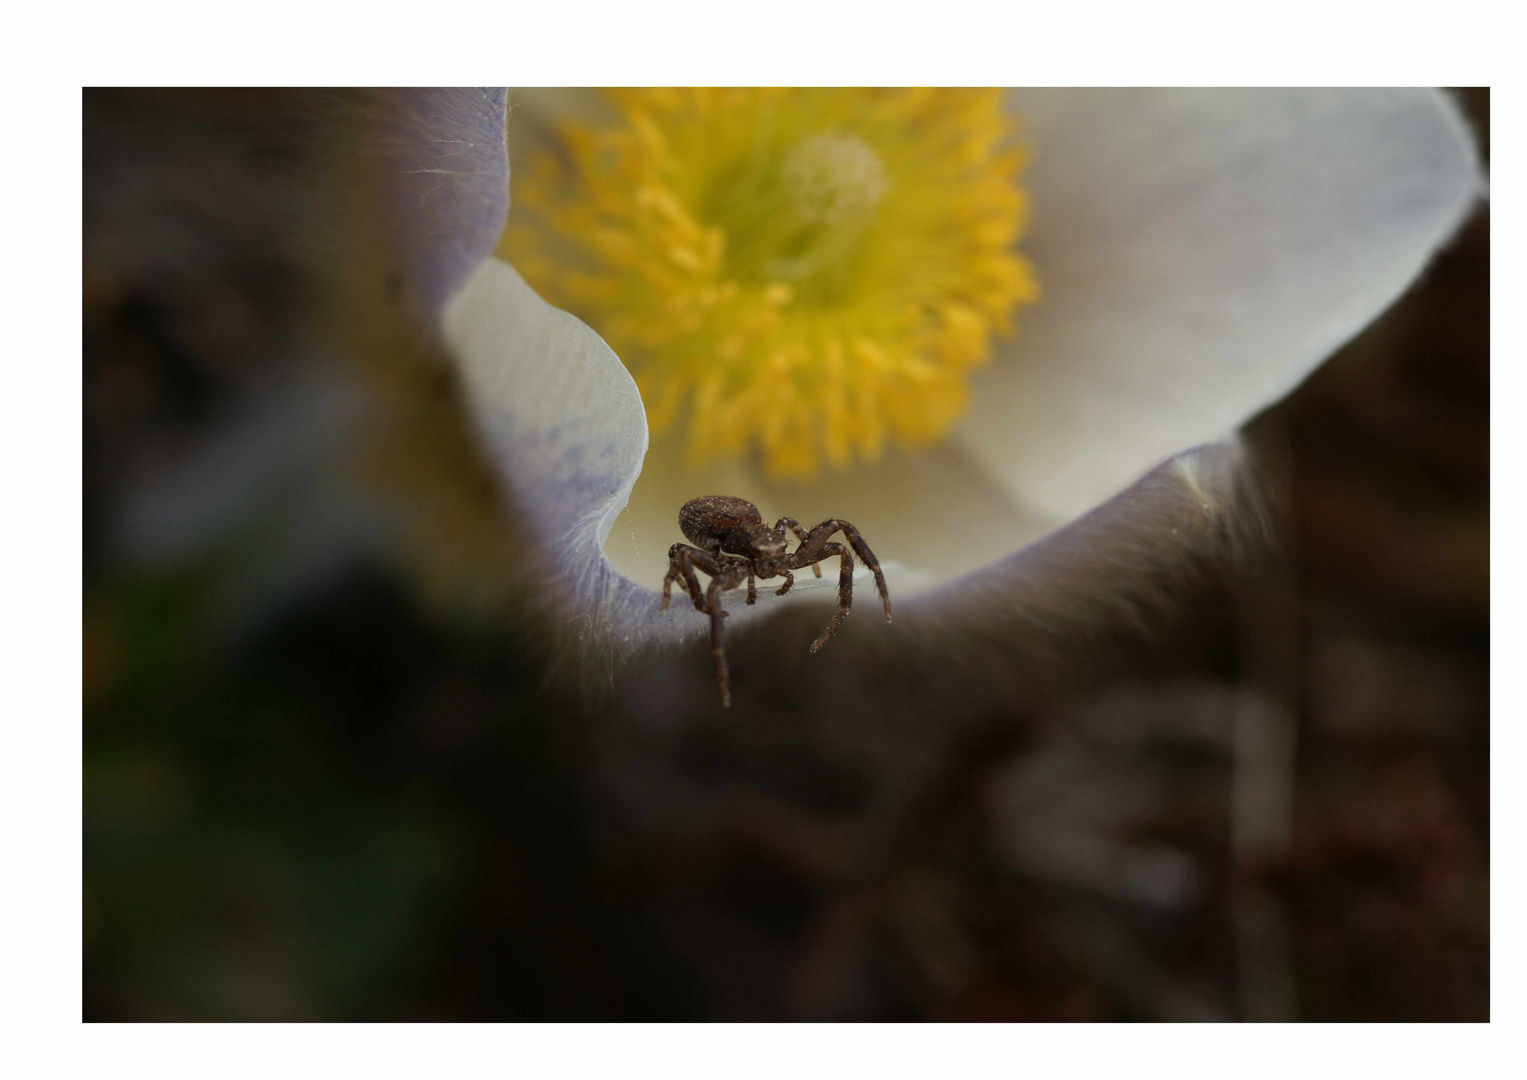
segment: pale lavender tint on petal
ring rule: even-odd
[[[498,241],[507,217],[509,169],[505,131],[507,90],[500,88],[425,88],[377,91],[375,101],[375,125],[362,150],[380,158],[377,172],[404,291],[422,314],[438,312]]]
[[[602,543],[626,503],[647,449],[647,428],[641,398],[628,372],[601,338],[576,318],[543,302],[511,266],[490,257],[482,261],[444,311],[444,332],[462,377],[478,431],[544,557],[537,569],[556,575],[555,587],[575,618],[604,637],[645,639],[691,628],[686,621],[658,618],[656,595],[617,574],[602,556]]]

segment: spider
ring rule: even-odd
[[[810,650],[813,654],[831,637],[850,612],[852,597],[853,552],[857,553],[873,573],[887,622],[891,621],[891,605],[880,565],[856,528],[846,521],[830,518],[806,533],[795,519],[783,517],[771,528],[765,525],[757,507],[744,499],[725,496],[705,496],[687,501],[678,514],[682,533],[697,546],[674,544],[669,551],[670,566],[664,580],[660,610],[667,611],[675,580],[690,596],[697,611],[710,615],[712,653],[724,708],[730,704],[727,664],[724,649],[724,612],[720,602],[720,592],[738,587],[746,578],[748,605],[756,603],[756,580],[783,576],[785,580],[775,595],[784,596],[795,582],[792,572],[810,566],[817,577],[821,577],[820,560],[840,556],[839,610]],[[795,551],[786,553],[787,528],[800,540]],[[712,577],[703,594],[694,570],[698,569]],[[828,539],[840,530],[852,548]]]

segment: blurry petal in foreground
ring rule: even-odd
[[[155,362],[193,369],[171,383],[196,388],[195,424],[142,462],[113,463],[124,490],[102,493],[112,554],[153,573],[213,572],[215,606],[235,622],[251,625],[280,605],[364,561],[385,559],[397,549],[398,511],[356,480],[356,460],[382,439],[398,442],[398,417],[420,412],[417,384],[441,383],[442,365],[424,356],[418,342],[436,332],[440,308],[498,239],[508,207],[504,89],[454,89],[100,92],[87,100],[87,330],[110,317],[111,305],[139,304],[155,322]],[[397,405],[384,421],[373,410],[393,390]]]

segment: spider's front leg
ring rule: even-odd
[[[830,519],[813,528],[791,557],[791,564],[798,567],[826,558],[829,547],[829,537],[840,530],[853,549],[871,570],[883,603],[884,615],[886,622],[892,621],[891,604],[883,574],[878,560],[863,539],[857,528],[850,523],[839,519]]]
[[[789,517],[781,517],[775,525],[775,530],[778,531],[784,528],[789,528],[794,534],[803,547],[809,537],[797,520]],[[812,569],[816,577],[820,578],[822,574],[819,564],[811,563]],[[787,591],[793,579],[780,590],[780,595]]]
[[[714,578],[722,572],[722,566],[707,553],[685,544],[675,544],[669,549],[670,566],[663,583],[660,611],[666,611],[670,603],[672,583],[677,579],[690,596],[696,609],[702,612],[706,610],[704,595],[695,572],[696,567]]]
[[[819,650],[841,625],[850,612],[852,600],[852,577],[855,563],[852,554],[846,546],[836,542],[826,542],[820,546],[818,558],[822,559],[836,555],[840,557],[839,585],[838,589],[839,607],[838,611],[823,633],[810,647],[810,651],[814,653]]]

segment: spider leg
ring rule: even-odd
[[[794,583],[794,576],[789,570],[783,569],[779,571],[784,576],[785,580],[784,584],[776,591],[776,596],[783,596],[790,590]],[[820,571],[818,568],[818,576],[820,576]]]
[[[805,541],[791,554],[790,562],[797,567],[816,562],[828,545],[828,538],[838,531],[842,532],[853,549],[872,571],[883,606],[886,622],[892,621],[891,604],[882,571],[878,561],[858,531],[851,523],[838,519],[830,519],[813,528]]]
[[[806,533],[798,521],[789,517],[781,517],[774,527],[776,531],[787,527],[794,533],[801,545],[804,545],[808,538]],[[822,577],[820,566],[815,563],[811,563],[812,568],[816,577]],[[783,588],[788,589],[788,584]]]
[[[670,568],[664,579],[660,611],[667,611],[670,600],[672,582],[679,580],[685,590],[690,596],[696,609],[702,612],[706,610],[703,593],[695,572],[695,567],[714,577],[723,572],[720,564],[707,553],[683,544],[674,544],[669,550]]]
[[[730,701],[727,660],[725,654],[725,623],[726,613],[722,608],[719,595],[723,588],[723,581],[731,575],[713,577],[707,591],[707,605],[711,623],[711,650],[723,707],[729,707]]]
[[[821,545],[821,558],[840,555],[840,567],[838,592],[839,610],[822,634],[809,648],[813,654],[820,649],[841,625],[850,612],[852,600],[852,578],[854,567],[854,558],[848,547],[836,542],[826,542]]]
[[[670,549],[670,567],[664,578],[661,592],[660,611],[666,612],[671,601],[671,592],[672,586],[679,573],[673,550]],[[687,582],[685,586],[687,592]]]
[[[723,706],[729,706],[730,700],[727,663],[724,648],[725,641],[724,622],[727,614],[722,607],[720,594],[739,585],[745,576],[749,577],[750,593],[757,594],[751,578],[756,574],[751,560],[728,556],[715,556],[684,544],[674,544],[670,550],[670,569],[664,580],[661,610],[667,610],[673,581],[678,580],[691,595],[697,610],[709,615],[711,623],[711,645]],[[696,568],[712,576],[708,587],[702,593],[695,573]]]

